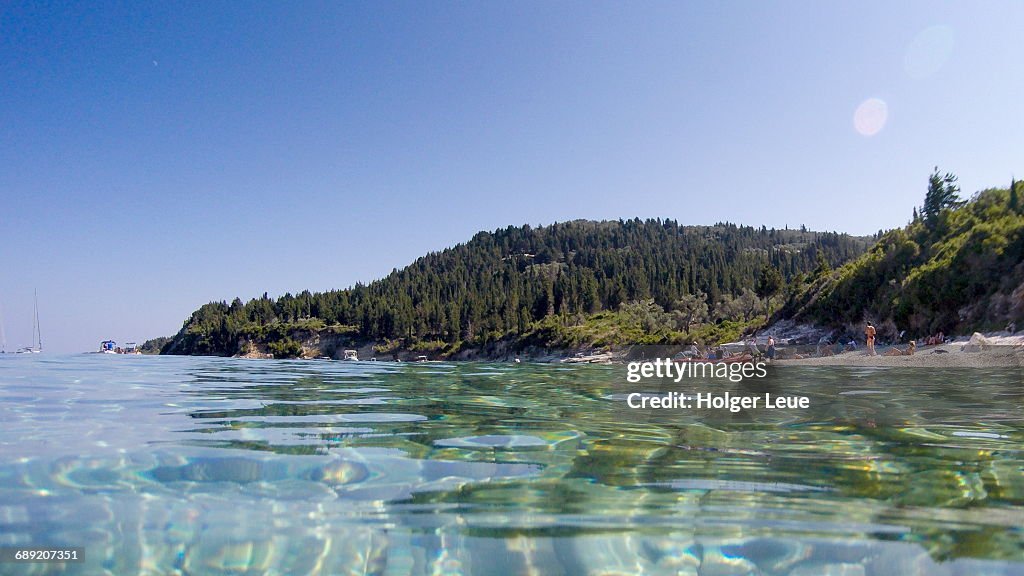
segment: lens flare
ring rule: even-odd
[[[860,104],[855,111],[853,118],[854,129],[863,136],[868,137],[873,136],[882,130],[886,123],[888,115],[888,109],[887,105],[883,100],[876,98],[869,98]]]
[[[904,66],[907,73],[911,78],[922,79],[932,76],[942,68],[949,59],[953,51],[954,45],[954,35],[951,27],[943,25],[935,25],[927,28],[918,33],[911,42],[907,49],[904,59]]]

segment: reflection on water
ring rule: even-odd
[[[85,546],[86,563],[63,566],[0,564],[0,573],[161,574],[1024,574],[1024,389],[1020,369],[940,371],[905,369],[780,368],[763,381],[629,385],[622,367],[536,365],[359,363],[85,356],[3,360],[0,371],[0,544]],[[801,411],[630,410],[624,402],[628,393],[672,390],[807,395],[812,408]]]

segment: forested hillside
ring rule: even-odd
[[[163,353],[233,355],[259,344],[278,357],[301,353],[296,337],[312,333],[344,336],[354,342],[381,342],[381,350],[400,347],[450,351],[505,339],[525,341],[540,345],[558,343],[579,344],[590,337],[603,343],[621,343],[622,339],[678,340],[707,322],[750,322],[769,311],[785,284],[799,276],[830,269],[864,253],[874,239],[841,234],[745,227],[727,224],[704,227],[685,227],[672,220],[630,220],[604,222],[576,221],[535,228],[523,226],[476,234],[468,243],[425,256],[377,281],[343,290],[259,298],[245,302],[215,302],[202,306],[186,321],[181,331],[163,347]],[[586,326],[603,333],[588,333]]]
[[[801,288],[783,312],[796,318],[834,326],[846,325],[851,331],[859,332],[859,324],[866,320],[874,321],[888,337],[906,330],[908,338],[937,333],[962,334],[978,330],[1001,330],[1012,321],[1024,326],[1024,206],[1021,199],[1024,189],[1019,182],[1013,182],[1010,188],[983,190],[966,202],[960,200],[956,177],[951,174],[941,175],[937,170],[930,178],[924,206],[913,211],[911,223],[904,228],[889,231],[863,256],[828,274],[821,275]]]

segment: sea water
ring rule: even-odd
[[[28,355],[0,360],[0,547],[80,547],[85,561],[65,564],[0,564],[0,574],[700,574],[713,575],[1024,574],[1024,390],[1020,368],[944,370],[795,367],[774,369],[756,392],[809,398],[809,408],[789,410],[631,409],[625,401],[630,393],[667,394],[681,384],[628,384],[623,366],[295,361],[93,355],[68,356]],[[752,383],[683,382],[690,392],[745,394]]]

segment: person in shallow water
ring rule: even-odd
[[[765,354],[769,362],[773,361],[775,357],[776,352],[775,347],[775,342],[774,337],[770,335],[767,341]]]

